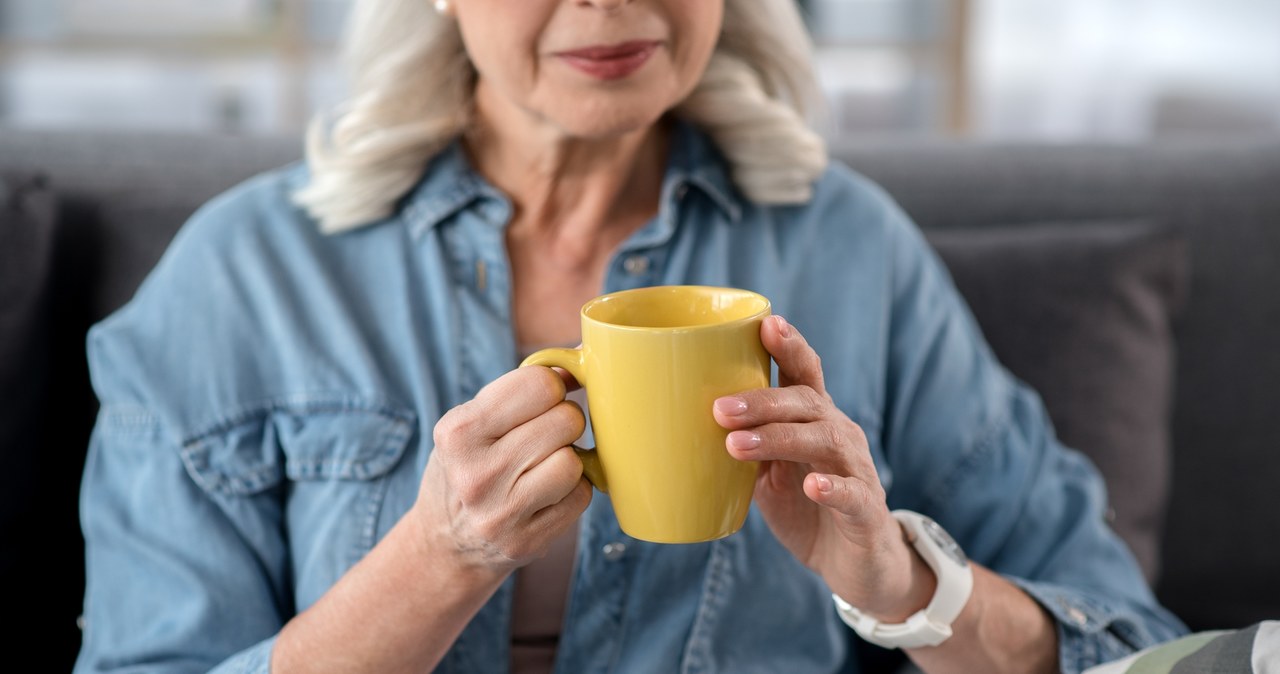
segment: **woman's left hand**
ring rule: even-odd
[[[929,603],[936,582],[932,572],[905,541],[900,524],[891,515],[862,429],[837,408],[826,390],[819,356],[796,329],[778,316],[767,317],[761,328],[762,343],[778,365],[780,386],[743,392],[716,400],[713,413],[718,424],[731,431],[725,443],[734,459],[761,461],[754,500],[775,536],[801,562],[822,576],[832,591],[858,608],[886,622],[900,621]]]

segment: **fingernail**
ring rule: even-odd
[[[727,436],[728,443],[734,449],[742,451],[755,449],[761,445],[761,438],[757,433],[748,431],[734,431]]]
[[[743,399],[735,397],[724,397],[716,400],[714,404],[716,411],[725,416],[737,416],[747,412],[747,403]]]
[[[791,328],[787,321],[781,316],[776,316],[776,326],[780,335],[785,338],[790,337],[791,335]]]
[[[816,478],[817,487],[820,492],[825,493],[832,491],[834,485],[828,476],[824,475],[817,475]]]

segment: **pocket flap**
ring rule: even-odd
[[[286,474],[291,480],[325,479],[367,480],[383,475],[397,463],[403,454],[413,431],[412,416],[383,409],[358,409],[345,408],[328,411],[310,411],[304,414],[277,414],[274,420],[275,428],[286,457]]]
[[[200,486],[208,491],[244,495],[262,492],[280,483],[285,476],[294,481],[323,479],[368,480],[381,476],[395,466],[403,455],[413,434],[415,419],[413,414],[383,406],[342,403],[316,403],[272,405],[224,422],[184,443],[182,457],[189,473]]]

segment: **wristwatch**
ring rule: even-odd
[[[912,615],[904,623],[890,624],[882,623],[855,608],[836,595],[832,595],[839,617],[866,641],[887,648],[910,648],[940,645],[952,635],[951,625],[961,612],[971,595],[973,584],[972,570],[962,550],[950,535],[930,518],[911,511],[897,510],[891,514],[900,522],[907,538],[937,577],[937,587],[933,598],[925,608]]]

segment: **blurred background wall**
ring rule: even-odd
[[[833,136],[953,135],[974,138],[1128,141],[1168,135],[1280,134],[1280,0],[800,0],[818,44],[818,65],[831,112],[825,132]],[[344,82],[334,54],[349,0],[0,0],[0,124],[11,126],[215,130],[247,134],[299,132],[311,112],[340,99]]]

